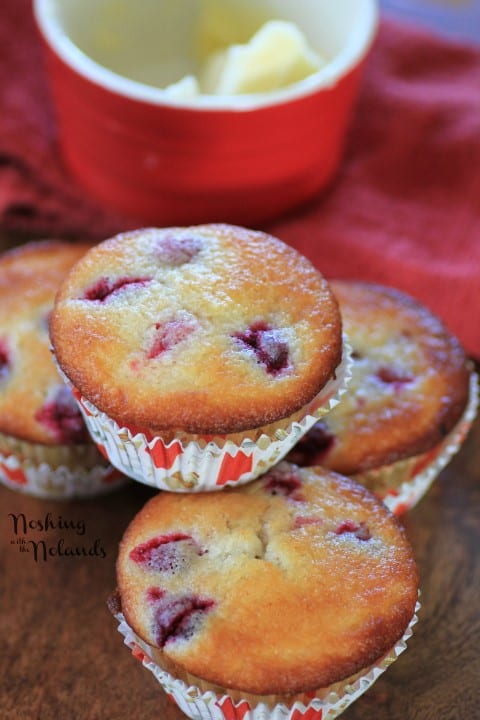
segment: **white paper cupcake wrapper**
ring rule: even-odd
[[[462,416],[454,428],[441,442],[428,452],[375,469],[354,475],[353,478],[373,491],[395,515],[400,515],[412,508],[423,496],[428,490],[437,476],[459,450],[466,437],[476,415],[479,397],[478,376],[473,371],[470,377],[469,400]]]
[[[211,690],[203,691],[194,685],[189,685],[174,677],[150,659],[150,647],[138,637],[127,623],[122,613],[115,615],[119,623],[118,629],[134,656],[141,661],[144,667],[151,671],[166,693],[188,717],[194,720],[332,720],[339,715],[355,700],[371,687],[376,680],[399,656],[406,648],[407,640],[411,637],[420,606],[417,601],[415,612],[403,637],[383,658],[365,670],[341,682],[315,692],[315,697],[302,695],[289,698],[287,702],[276,702],[269,697],[261,698],[246,694],[245,699],[235,700],[228,694],[228,690],[217,692]]]
[[[127,483],[127,478],[115,468],[108,464],[100,465],[87,469],[81,467],[71,468],[64,466],[52,467],[46,462],[35,464],[28,460],[18,458],[14,455],[6,456],[0,453],[0,482],[12,489],[20,492],[42,498],[55,499],[67,499],[93,496],[109,492]]]
[[[159,489],[180,492],[190,492],[219,490],[226,486],[246,483],[256,478],[282,459],[306,432],[325,414],[337,405],[351,377],[351,348],[344,340],[342,361],[336,369],[335,375],[315,398],[297,413],[279,422],[246,432],[222,437],[204,438],[200,436],[179,432],[165,441],[160,436],[119,426],[114,420],[99,410],[73,387],[73,391],[93,440],[113,465],[123,473],[136,480]]]

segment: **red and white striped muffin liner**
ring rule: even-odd
[[[102,454],[120,471],[131,478],[159,489],[177,492],[192,492],[220,490],[227,486],[246,483],[264,473],[283,458],[305,433],[322,417],[337,405],[351,377],[351,348],[344,340],[342,361],[335,370],[335,375],[312,401],[291,416],[280,421],[244,432],[222,436],[204,436],[178,432],[164,440],[161,434],[152,433],[147,430],[118,425],[114,420],[97,408],[76,389],[62,373],[65,380],[70,386],[80,408],[91,436]]]
[[[171,700],[175,702],[182,712],[193,720],[332,720],[342,713],[347,707],[371,687],[377,679],[399,656],[407,648],[406,642],[412,635],[420,605],[417,601],[414,614],[403,636],[390,651],[374,664],[347,679],[316,691],[288,697],[274,696],[258,696],[220,688],[195,678],[192,682],[174,677],[151,659],[151,648],[139,638],[127,623],[122,613],[118,613],[115,617],[119,623],[118,629],[135,658],[142,662],[144,667],[150,670]]]
[[[72,456],[68,458],[70,446],[44,446],[37,444],[23,442],[21,445],[24,452],[21,457],[5,449],[0,454],[0,482],[11,489],[40,498],[60,500],[95,496],[109,492],[125,484],[128,479],[100,456],[94,445],[72,446]]]
[[[477,412],[479,396],[478,375],[473,370],[470,376],[469,397],[464,413],[451,432],[437,445],[427,452],[352,476],[356,480],[374,492],[394,514],[400,515],[413,508],[429,489],[435,479],[461,447],[475,418]]]

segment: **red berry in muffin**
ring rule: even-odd
[[[104,302],[113,296],[117,294],[126,288],[135,287],[140,287],[149,282],[150,278],[134,278],[126,276],[113,280],[106,277],[99,278],[96,282],[85,291],[84,300]]]

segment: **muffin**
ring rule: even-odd
[[[276,717],[280,704],[289,709],[277,717],[294,718],[301,707],[333,717],[366,689],[403,649],[414,621],[418,592],[418,575],[412,551],[401,527],[385,506],[363,486],[319,467],[301,469],[285,461],[251,484],[213,494],[186,494],[162,493],[150,500],[132,521],[121,542],[117,564],[117,593],[110,604],[127,642],[189,717],[223,718],[222,709],[240,706],[254,718]]]
[[[58,497],[92,494],[111,488],[119,481],[119,474],[100,455],[91,440],[75,401],[59,375],[52,358],[48,333],[49,318],[53,305],[56,290],[70,268],[91,247],[83,244],[73,245],[57,241],[31,242],[6,253],[0,259],[0,480],[9,487],[39,496]]]
[[[335,410],[317,424],[292,452],[290,459],[300,464],[320,464],[337,472],[352,476],[375,491],[394,512],[401,513],[415,504],[461,444],[475,414],[477,398],[477,380],[460,345],[436,316],[412,298],[397,290],[383,286],[351,281],[334,281],[330,284],[340,304],[345,331],[352,346],[353,369],[349,390]]]
[[[60,288],[51,321],[51,337],[57,361],[80,404],[93,438],[117,468],[138,480],[165,490],[217,490],[230,483],[249,481],[278,461],[317,420],[337,402],[348,375],[342,355],[342,330],[338,305],[325,280],[302,255],[270,235],[227,225],[205,225],[187,228],[145,229],[119,235],[91,249],[74,267]]]

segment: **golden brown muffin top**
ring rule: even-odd
[[[187,495],[163,493],[151,499],[130,524],[122,540],[117,565],[118,590],[125,619],[145,642],[159,649],[156,656],[214,684],[260,695],[297,693],[330,685],[369,666],[391,649],[402,636],[413,616],[418,590],[417,569],[403,529],[386,508],[362,486],[319,467],[301,469],[284,462],[257,481],[243,487],[218,493]]]
[[[257,427],[288,416],[310,401],[333,375],[341,357],[341,322],[337,304],[325,280],[301,254],[269,235],[227,225],[208,225],[186,228],[146,229],[119,235],[93,248],[73,269],[62,286],[51,321],[51,337],[60,366],[84,397],[120,424],[156,430],[184,430],[195,433],[229,433]]]
[[[50,445],[88,442],[88,436],[75,401],[61,379],[52,359],[48,334],[48,325],[56,291],[70,268],[91,246],[83,244],[70,244],[54,240],[41,242],[32,242],[8,252],[0,257],[0,432],[31,442]]]
[[[292,452],[292,460],[304,464],[319,463],[335,471],[350,475],[425,452],[440,442],[452,429],[461,416],[468,401],[469,371],[466,357],[460,345],[437,317],[411,297],[395,289],[367,283],[337,280],[330,283],[339,302],[345,331],[353,348],[352,380],[340,404],[308,434]]]

